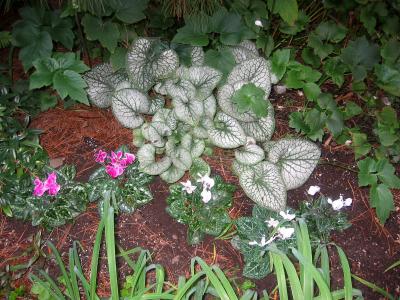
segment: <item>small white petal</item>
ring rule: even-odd
[[[344,206],[351,206],[353,200],[351,199],[353,198],[346,198],[344,201]]]
[[[261,21],[260,20],[256,20],[255,23],[256,26],[263,27],[263,25]]]
[[[189,194],[191,194],[196,188],[197,187],[192,185],[190,180],[185,181],[187,182],[181,182],[181,183],[183,186],[183,190],[184,190]]]
[[[336,210],[341,210],[339,209],[343,208],[344,203],[342,199],[336,199],[338,200],[334,200],[331,204],[333,209]]]
[[[204,175],[206,176],[203,176],[196,181],[203,183],[201,184],[203,184],[203,188],[210,189],[214,186],[215,182],[214,179],[210,178],[208,175]]]
[[[289,238],[293,235],[294,231],[294,228],[288,227],[281,227],[278,229],[278,233],[280,237],[280,238],[284,240]]]
[[[346,140],[345,143],[346,146],[350,146],[352,144],[352,140]]]
[[[275,228],[279,225],[279,221],[274,219],[275,218],[269,218],[271,219],[264,221],[267,223],[268,227],[272,227]]]
[[[290,221],[294,219],[296,216],[295,214],[291,214],[287,212],[287,213],[283,211],[282,210],[279,214],[280,216],[286,220]]]
[[[258,242],[254,241],[252,241],[248,243],[250,244],[248,245],[258,245]]]
[[[332,199],[331,198],[327,198],[327,203],[332,204]]]
[[[307,191],[308,194],[312,196],[313,196],[320,191],[320,187],[318,186],[310,186],[308,190]]]
[[[203,189],[202,193],[201,194],[202,200],[204,203],[208,203],[211,200],[212,196],[211,191],[207,190],[208,189]]]

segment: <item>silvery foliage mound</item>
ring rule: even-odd
[[[193,47],[190,54],[191,65],[180,64],[178,54],[167,45],[157,39],[139,38],[132,45],[127,55],[126,74],[115,73],[108,64],[99,65],[85,75],[88,86],[89,98],[94,105],[101,107],[111,107],[114,114],[123,126],[134,129],[135,143],[139,148],[137,155],[142,172],[152,175],[158,175],[168,183],[177,182],[188,169],[194,177],[199,173],[203,175],[211,172],[208,166],[201,158],[207,143],[226,149],[236,149],[233,169],[239,178],[240,184],[247,195],[259,205],[277,211],[284,209],[286,205],[286,191],[301,186],[308,178],[314,169],[320,156],[319,148],[309,141],[297,139],[285,139],[277,141],[270,141],[275,127],[274,110],[268,99],[272,84],[277,79],[271,72],[269,62],[260,56],[254,44],[248,40],[229,48],[237,63],[225,79],[221,72],[204,64],[204,53],[202,47]],[[243,86],[251,84],[262,90],[267,106],[267,113],[260,117],[250,110],[244,112],[232,98]],[[171,104],[166,105],[165,98],[170,99]],[[145,119],[143,115],[153,115]]]

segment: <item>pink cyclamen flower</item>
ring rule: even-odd
[[[106,173],[110,175],[113,178],[115,178],[121,175],[124,171],[124,167],[121,165],[117,163],[113,164],[111,164],[106,166]]]
[[[111,161],[111,164],[120,164],[120,162],[122,158],[123,153],[122,151],[118,151],[116,154],[114,151],[111,151],[111,156],[109,157]]]
[[[34,185],[35,185],[33,192],[34,197],[35,196],[39,196],[39,197],[43,195],[47,189],[45,186],[44,182],[43,182],[38,178],[36,177],[34,181]]]
[[[107,157],[107,153],[105,151],[101,150],[100,150],[96,152],[94,156],[95,157],[95,161],[99,163],[104,163],[104,162]]]
[[[125,153],[124,158],[121,160],[124,161],[126,165],[128,165],[132,164],[135,160],[136,158],[134,154],[130,153]]]
[[[57,195],[61,187],[56,181],[57,180],[57,176],[55,172],[53,172],[49,174],[48,177],[44,183],[45,188],[48,190],[48,194],[51,195]]]

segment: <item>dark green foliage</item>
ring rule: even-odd
[[[232,97],[232,102],[235,103],[237,108],[240,113],[247,112],[252,112],[259,118],[267,116],[268,112],[268,103],[265,99],[265,92],[260,88],[256,86],[252,83],[249,83],[244,85],[237,91],[235,93]]]
[[[235,187],[224,182],[220,176],[215,176],[215,185],[211,189],[212,198],[208,203],[204,203],[201,196],[202,188],[201,184],[197,182],[191,183],[197,187],[193,193],[189,194],[183,189],[183,185],[179,183],[170,186],[170,194],[167,199],[168,206],[166,209],[171,216],[179,222],[188,226],[188,233],[187,237],[188,243],[192,245],[201,242],[205,234],[216,236],[220,235],[226,227],[232,223],[227,210],[232,204],[232,198]]]

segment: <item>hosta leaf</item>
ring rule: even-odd
[[[148,91],[157,81],[168,77],[178,68],[179,62],[176,52],[168,48],[158,40],[153,40],[142,38],[138,38],[132,45],[129,50],[127,56],[127,70],[131,80],[135,87],[144,91]]]
[[[199,157],[195,157],[192,162],[192,166],[190,167],[189,172],[192,179],[196,180],[203,176],[207,175],[208,177],[211,173],[211,169],[209,165],[202,159]]]
[[[211,95],[213,90],[221,79],[222,77],[222,73],[218,71],[213,68],[206,66],[194,66],[184,70],[181,75],[181,78],[189,81],[193,84],[196,89],[196,98],[201,101],[205,99]]]
[[[228,77],[227,83],[234,85],[237,81],[252,82],[258,87],[264,90],[267,98],[269,96],[271,87],[271,75],[269,63],[265,59],[260,57],[260,58],[251,59],[243,62],[235,67],[234,68]]]
[[[180,147],[172,151],[169,155],[171,159],[173,166],[174,166],[185,171],[189,169],[191,167],[192,163],[192,157],[189,151],[184,148]]]
[[[233,46],[229,47],[236,63],[238,64],[250,59],[253,59],[259,57],[259,54],[256,45],[252,42],[248,40],[243,40],[240,44]]]
[[[218,103],[222,111],[232,117],[240,121],[249,122],[258,120],[252,111],[246,111],[242,113],[239,110],[236,104],[232,100],[232,98],[235,93],[241,86],[243,82],[238,82],[234,86],[230,84],[226,84],[219,89],[217,96]]]
[[[137,153],[137,157],[139,162],[139,168],[145,173],[152,175],[158,175],[170,168],[172,162],[170,158],[166,156],[162,159],[158,161],[155,160],[155,147],[150,144],[145,144],[139,149]]]
[[[251,136],[257,141],[263,142],[270,140],[273,134],[275,127],[275,122],[273,106],[269,103],[268,109],[268,113],[267,117],[263,118],[253,122],[239,122],[244,131],[247,136]]]
[[[139,127],[143,123],[144,119],[140,114],[148,112],[150,107],[150,103],[146,95],[134,89],[121,89],[116,92],[113,98],[112,107],[113,112],[118,121],[124,126],[128,128],[134,128]]]
[[[235,150],[235,157],[238,162],[244,165],[252,165],[256,164],[260,162],[265,158],[265,154],[263,149],[257,145],[255,144],[250,144]]]
[[[219,147],[224,148],[235,148],[245,144],[246,140],[246,136],[238,121],[231,117],[221,112],[218,112],[214,120],[214,127],[208,130],[209,138],[213,144]]]
[[[288,190],[297,188],[304,184],[311,174],[318,163],[321,153],[320,149],[313,143],[309,141],[300,139],[284,139],[277,141],[267,154],[267,159],[278,166],[284,183]]]
[[[286,205],[286,188],[280,173],[281,173],[279,169],[275,164],[265,161],[264,161],[245,171],[239,176],[240,184],[247,196],[257,204],[275,211],[280,211],[284,209]]]
[[[166,170],[166,171],[161,174],[160,175],[161,178],[168,183],[173,183],[177,181],[184,176],[185,171],[176,167],[176,166],[173,165]]]
[[[111,106],[113,94],[118,83],[124,79],[123,75],[118,73],[114,73],[112,68],[110,64],[98,64],[89,71],[83,77],[89,87],[86,89],[90,102],[98,107],[102,108],[106,108]]]

